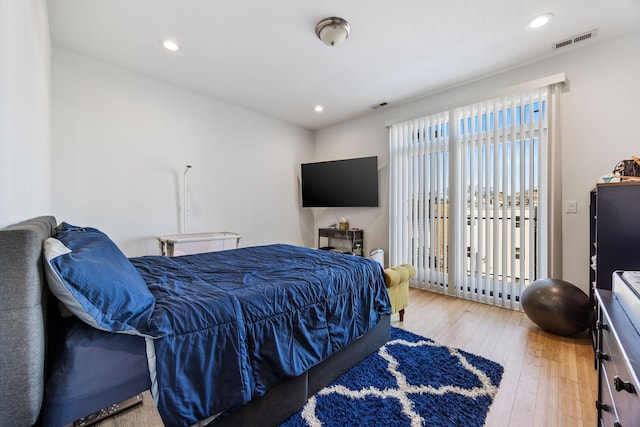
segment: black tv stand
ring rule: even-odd
[[[320,228],[318,231],[318,247],[321,249],[344,253],[350,253],[355,255],[364,256],[364,245],[363,230],[341,230],[337,228]]]

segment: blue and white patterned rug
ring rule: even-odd
[[[283,423],[280,427],[308,426],[312,427],[373,426],[462,426],[466,427],[483,426],[490,405],[496,393],[503,374],[503,367],[493,361],[453,348],[440,345],[427,338],[396,328],[391,329],[391,338],[378,352],[371,355],[310,399],[303,409]]]

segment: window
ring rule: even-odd
[[[547,117],[548,87],[495,99],[395,125],[390,130],[390,260],[392,264],[409,262],[416,266],[417,274],[414,280],[418,287],[519,310],[519,298],[522,288],[544,274],[547,263],[538,261],[547,255],[545,211],[538,202],[547,195],[548,122]]]

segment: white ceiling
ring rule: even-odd
[[[392,105],[487,75],[640,30],[640,0],[339,0],[47,0],[53,44],[183,87],[188,88],[311,129],[318,129],[368,113],[371,105],[387,102]],[[329,47],[316,38],[314,30],[318,21],[328,16],[338,16],[349,20],[352,30],[350,37],[341,46]],[[552,43],[593,29],[599,30],[595,39],[552,52]],[[528,29],[527,22],[536,15],[545,12],[555,13],[555,19],[547,26],[537,30]],[[174,38],[182,49],[171,54],[159,45],[162,38]],[[326,107],[322,113],[313,112],[317,103]]]

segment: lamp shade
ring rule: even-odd
[[[333,46],[343,42],[350,35],[350,24],[344,19],[336,17],[322,19],[316,26],[316,33],[319,39],[329,46]]]

